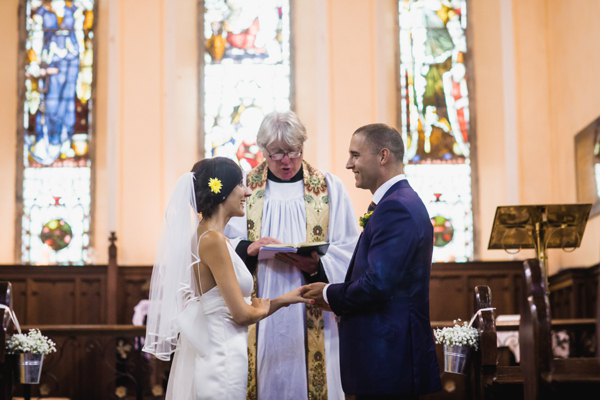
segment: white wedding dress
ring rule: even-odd
[[[194,393],[192,398],[196,400],[216,399],[221,400],[244,400],[246,396],[248,369],[248,357],[247,353],[248,335],[248,327],[240,325],[235,322],[219,289],[216,285],[215,287],[203,294],[203,304],[210,342],[209,350],[206,356],[202,358],[196,354],[194,378]],[[238,282],[245,300],[250,305],[253,286],[253,278],[244,263],[234,250],[229,242],[227,245]]]

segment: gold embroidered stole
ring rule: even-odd
[[[306,350],[307,364],[308,398],[318,400],[327,400],[327,390],[323,312],[315,306],[306,304],[306,333],[307,343]],[[329,217],[329,196],[326,182],[322,173],[303,161],[304,196],[306,212],[306,242],[326,241],[327,236]],[[247,200],[247,222],[248,240],[255,241],[261,237],[262,216],[268,169],[265,161],[247,175],[247,185],[253,193]],[[249,372],[248,376],[247,399],[252,400],[257,399],[257,379],[256,375],[257,367],[256,357],[257,345],[256,341],[257,335],[256,324],[249,326],[248,351]],[[256,297],[257,289],[257,281],[255,272],[253,297]]]

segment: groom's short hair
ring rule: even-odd
[[[396,162],[400,163],[403,161],[405,149],[401,134],[394,128],[382,123],[376,123],[363,126],[357,129],[354,134],[360,133],[364,135],[367,142],[375,153],[379,153],[382,149],[387,148],[394,157]]]

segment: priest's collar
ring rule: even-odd
[[[268,171],[267,179],[278,183],[292,183],[297,182],[303,180],[303,168],[301,167],[299,171],[289,180],[283,180],[277,177],[269,170]]]

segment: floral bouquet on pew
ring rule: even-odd
[[[434,330],[434,335],[436,339],[436,343],[439,344],[454,346],[468,346],[474,348],[474,350],[478,350],[479,338],[479,334],[477,329],[469,325],[466,321],[463,322],[459,319],[454,321],[454,327],[447,327],[440,329],[439,328]]]
[[[46,355],[56,351],[55,343],[47,337],[42,335],[39,329],[30,329],[28,334],[21,333],[13,335],[6,345],[6,348],[9,354],[20,353],[41,354]]]
[[[477,351],[479,343],[479,334],[478,330],[465,321],[464,323],[459,319],[454,321],[454,327],[447,327],[440,329],[435,329],[434,334],[437,344],[444,344],[444,371],[452,373],[465,374],[468,368],[471,356],[473,350]]]
[[[47,337],[42,335],[39,329],[30,329],[28,334],[20,333],[14,334],[6,344],[6,349],[9,354],[15,354],[15,362],[16,372],[19,382],[25,384],[39,384],[44,356],[56,351],[56,346],[54,342]]]

